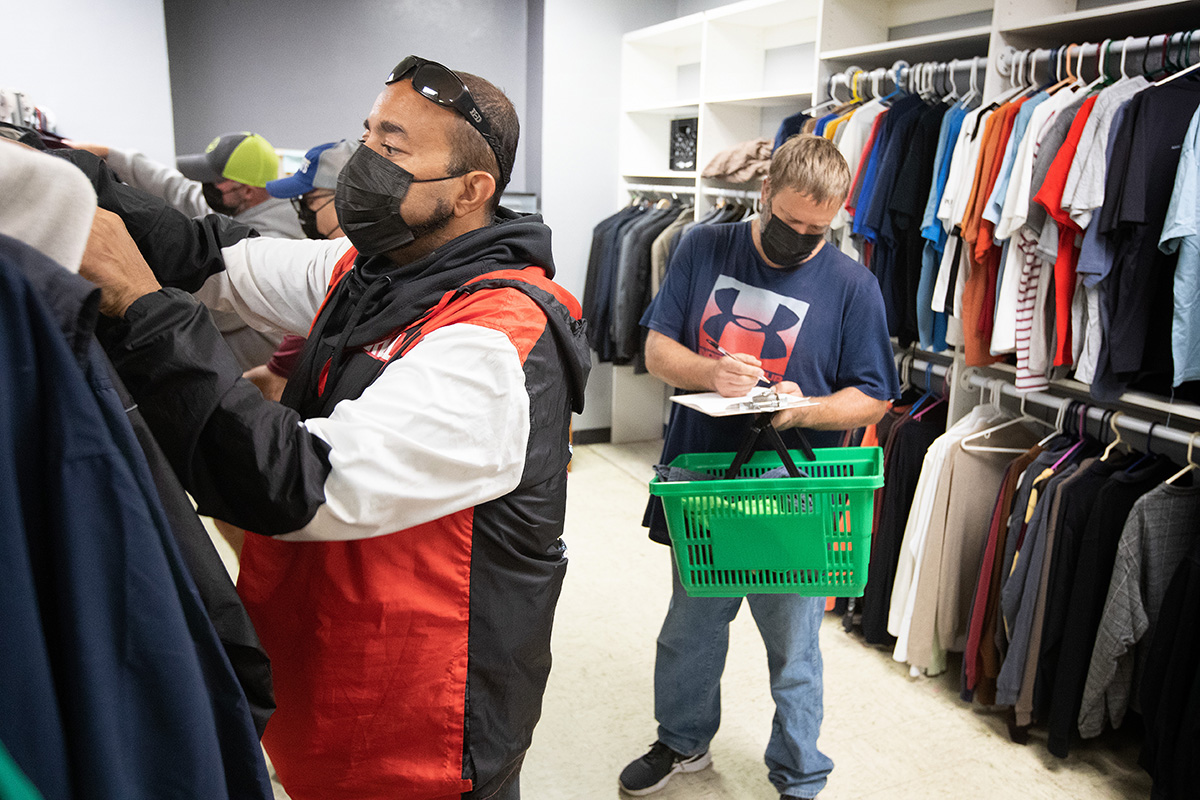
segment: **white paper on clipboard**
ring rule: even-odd
[[[817,401],[791,394],[784,394],[761,390],[742,396],[726,397],[714,392],[674,395],[670,399],[675,402],[713,417],[721,417],[746,414],[752,414],[818,405]]]

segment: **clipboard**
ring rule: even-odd
[[[742,396],[726,397],[714,392],[673,395],[670,399],[674,402],[713,417],[722,417],[749,414],[772,413],[783,410],[818,405],[818,402],[805,397],[760,390]]]
[[[782,463],[792,477],[807,476],[807,472],[802,472],[797,468],[779,434],[772,424],[773,414],[780,410],[818,405],[817,401],[795,395],[760,390],[740,397],[724,397],[715,392],[673,395],[670,400],[713,417],[721,417],[750,414],[755,415],[746,439],[726,473],[726,479],[733,479],[739,476],[741,468],[756,448],[757,442],[764,436],[780,456]],[[809,461],[815,460],[815,453],[803,433],[797,430],[802,452]]]

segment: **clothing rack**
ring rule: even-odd
[[[1161,74],[1178,71],[1200,60],[1200,52],[1192,59],[1193,49],[1200,50],[1200,29],[1180,32],[1139,37],[1130,36],[1118,41],[1110,39],[1100,43],[1072,43],[1062,47],[1019,50],[1010,46],[1005,48],[997,57],[997,71],[1015,85],[1014,77],[1027,76],[1027,82],[1036,83],[1039,68],[1045,69],[1046,81],[1057,81],[1066,75],[1080,70],[1088,59],[1098,76],[1102,70],[1107,75],[1157,72]],[[1128,60],[1129,56],[1135,57],[1133,63]]]
[[[927,378],[935,376],[941,379],[942,394],[947,395],[953,382],[954,367],[951,358],[928,353],[925,357],[918,357],[903,351],[895,354],[902,386],[913,385],[928,391],[931,387]]]
[[[1099,441],[1107,443],[1113,439],[1111,425],[1120,430],[1122,440],[1136,449],[1166,455],[1179,464],[1188,464],[1188,446],[1193,437],[1200,444],[1200,426],[1192,431],[1145,419],[1130,411],[1108,409],[1079,400],[1043,391],[1019,393],[1008,378],[985,374],[977,368],[970,367],[963,372],[960,388],[974,392],[998,391],[1001,405],[1012,412],[1034,416],[1049,423],[1061,425],[1072,405],[1085,408],[1085,427]],[[947,394],[954,379],[954,366],[950,358],[931,354],[914,355],[907,352],[898,352],[896,358],[903,385],[912,385],[924,390],[930,389],[926,376],[935,376],[941,379],[942,393]]]
[[[889,68],[882,67],[867,71],[855,66],[830,76],[827,92],[832,101],[840,101],[835,91],[838,86],[846,87],[848,96],[844,102],[884,97],[898,90],[910,93],[926,91],[942,95],[958,90],[957,80],[964,75],[969,76],[969,86],[979,92],[983,84],[979,79],[981,72],[986,69],[987,59],[982,56],[964,59],[953,59],[948,62],[921,62],[911,65],[904,61],[897,61]]]
[[[1089,430],[1102,443],[1112,439],[1111,424],[1120,431],[1122,439],[1136,449],[1166,455],[1181,465],[1188,463],[1188,446],[1194,432],[1147,420],[1125,410],[1115,411],[1045,391],[1019,393],[1013,384],[1003,377],[987,376],[975,368],[968,368],[962,375],[963,388],[984,391],[998,391],[1002,406],[1005,398],[1009,399],[1008,409],[1037,417],[1045,421],[1061,425],[1072,405],[1085,408],[1084,424],[1095,423]]]

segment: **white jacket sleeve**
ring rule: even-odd
[[[195,295],[203,303],[214,310],[235,312],[252,327],[261,331],[278,331],[306,335],[326,295],[329,283],[338,260],[351,246],[348,239],[320,240],[293,240],[259,237],[242,240],[221,250],[226,269],[210,277]]]
[[[394,533],[500,497],[516,488],[523,474],[530,430],[529,401],[523,368],[517,349],[503,332],[462,322],[433,331],[401,359],[392,362],[358,399],[338,403],[329,418],[313,418],[302,423],[310,432],[330,445],[330,472],[325,483],[326,500],[308,526],[277,538],[296,541],[359,539]]]

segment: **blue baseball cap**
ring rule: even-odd
[[[316,189],[336,190],[338,174],[358,145],[359,141],[341,140],[316,146],[307,151],[299,169],[292,176],[268,182],[265,187],[270,195],[277,198],[296,198]]]

